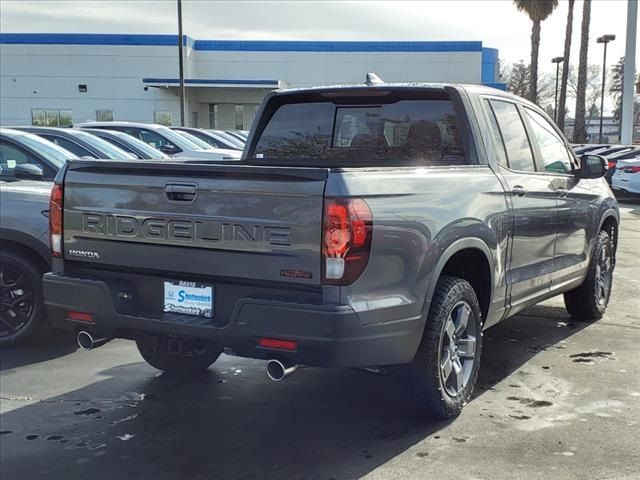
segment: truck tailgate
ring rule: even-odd
[[[65,260],[108,266],[155,270],[213,277],[319,284],[321,273],[321,239],[323,196],[328,170],[320,168],[299,168],[179,162],[119,162],[71,161],[64,177],[63,249]]]

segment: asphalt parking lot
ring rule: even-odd
[[[264,362],[224,356],[200,379],[177,379],[164,376],[142,362],[132,342],[114,341],[92,352],[77,351],[73,338],[55,332],[47,345],[2,350],[0,368],[0,479],[49,479],[175,479],[398,479],[402,478],[493,479],[545,478],[640,479],[640,258],[640,202],[621,203],[622,225],[612,302],[604,319],[591,325],[572,321],[558,299],[550,300],[486,332],[481,371],[475,398],[454,422],[434,422],[417,414],[410,406],[397,376],[372,374],[359,371],[306,368],[279,384],[266,379]]]

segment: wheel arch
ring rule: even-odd
[[[602,230],[606,231],[610,236],[612,240],[614,254],[616,253],[618,244],[619,217],[615,210],[609,210],[605,212],[600,221],[598,232]]]
[[[425,322],[431,305],[431,301],[439,278],[444,274],[461,277],[470,282],[476,292],[481,307],[483,323],[486,319],[495,290],[495,270],[493,266],[493,256],[489,247],[481,238],[470,237],[457,240],[447,247],[436,264],[427,291],[423,308],[423,315]],[[464,268],[466,260],[471,262],[475,268],[471,271]]]
[[[38,239],[23,232],[6,229],[0,229],[0,243],[2,246],[2,250],[9,250],[21,255],[32,261],[44,271],[47,271],[50,267],[50,254],[47,245]]]

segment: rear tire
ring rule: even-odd
[[[0,252],[0,346],[18,345],[27,341],[43,326],[45,317],[42,290],[42,269],[31,260],[21,255],[8,250]]]
[[[151,336],[147,336],[136,341],[137,347],[142,357],[149,365],[170,375],[194,375],[202,373],[219,358],[223,348],[202,343],[197,341],[191,342],[183,341],[175,344],[180,346],[179,352],[174,348],[169,348],[173,340],[166,337]]]
[[[586,277],[582,285],[575,289],[564,294],[565,307],[570,315],[577,320],[591,321],[601,319],[608,305],[612,288],[613,278],[614,261],[613,244],[609,235],[606,231],[600,231],[598,235]]]
[[[479,369],[482,346],[482,333],[481,310],[474,290],[468,281],[460,278],[444,276],[439,279],[432,299],[421,343],[413,361],[408,367],[411,397],[417,407],[438,418],[450,418],[458,415],[473,393]]]

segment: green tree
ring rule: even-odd
[[[573,12],[575,0],[569,0],[568,5],[568,11],[565,35],[564,52],[564,60],[562,68],[562,74],[560,92],[558,106],[557,124],[561,131],[564,131],[565,117],[564,112],[566,112],[567,89],[570,60],[570,54],[572,37],[573,17]]]
[[[575,121],[574,136],[573,141],[576,143],[585,143],[587,138],[586,125],[586,103],[587,63],[589,36],[591,0],[584,0],[583,7],[581,31],[581,40],[577,83]]]
[[[614,121],[621,122],[622,114],[622,98],[624,75],[624,70],[625,60],[622,56],[617,63],[612,67],[610,75],[608,91],[613,98],[615,103],[613,114]],[[638,118],[638,108],[637,106],[639,101],[636,94],[634,97],[634,124],[638,123],[637,116]]]
[[[513,64],[505,64],[501,71],[501,78],[507,85],[508,91],[524,98],[528,98],[530,89],[530,77],[531,71],[529,66],[522,59],[518,62]],[[554,77],[549,74],[542,74],[537,83],[537,88],[536,97],[539,105],[544,106],[547,102],[553,104],[554,90]]]
[[[526,13],[532,22],[531,45],[531,51],[529,97],[531,101],[536,102],[538,89],[538,64],[541,24],[553,11],[558,6],[558,0],[512,0],[518,10]]]

